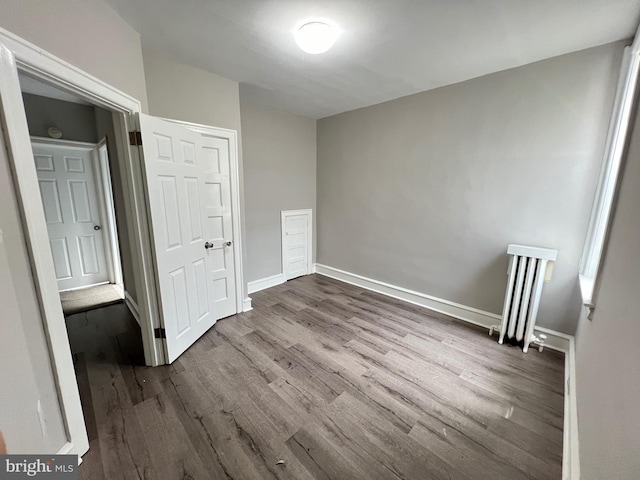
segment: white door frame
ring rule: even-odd
[[[127,147],[128,132],[133,129],[132,115],[141,111],[140,102],[51,54],[5,30],[0,28],[0,92],[0,114],[11,167],[36,289],[43,318],[43,327],[48,340],[51,360],[59,395],[60,406],[67,435],[67,443],[60,452],[82,455],[88,450],[89,445],[67,333],[59,296],[42,203],[39,196],[31,194],[39,188],[34,161],[24,161],[33,157],[18,76],[18,69],[66,91],[71,92],[113,112],[119,160],[123,175],[123,186],[131,201],[127,203],[127,215],[132,251],[145,358],[149,365],[158,365],[165,362],[160,340],[154,338],[153,329],[159,322],[154,270],[152,266],[149,232],[141,173],[134,150]]]
[[[17,199],[21,212],[23,227],[43,319],[43,325],[48,341],[53,370],[59,393],[60,404],[69,440],[62,453],[84,454],[88,449],[87,436],[64,318],[59,297],[42,204],[40,197],[30,194],[39,187],[34,163],[22,161],[33,156],[17,72],[21,71],[63,90],[77,95],[98,106],[112,111],[115,133],[115,144],[124,192],[130,200],[125,206],[137,299],[132,312],[140,322],[146,365],[157,366],[165,363],[163,339],[155,339],[154,329],[160,327],[161,323],[147,201],[139,149],[129,145],[129,132],[140,129],[135,114],[141,112],[141,105],[139,101],[8,31],[0,28],[0,63],[11,67],[0,69],[0,119],[3,124],[10,164],[13,172]],[[231,147],[233,180],[232,200],[235,207],[234,218],[236,280],[238,312],[251,310],[251,302],[246,294],[243,273],[237,131],[226,130],[233,143]],[[191,127],[209,129],[205,125],[187,124]]]
[[[307,226],[307,270],[306,275],[312,274],[312,267],[313,239],[312,235],[313,227],[312,209],[301,209],[295,210],[281,211],[281,250],[282,274],[285,282],[287,281],[285,237],[286,235],[285,227],[286,222],[285,221],[287,217],[292,216],[307,215],[308,219]]]
[[[111,283],[114,284],[122,299],[124,296],[124,292],[123,277],[119,241],[115,213],[115,209],[106,137],[96,143],[96,164],[97,162],[96,174],[98,181],[98,192],[103,228],[102,227],[104,242],[107,250],[109,277]]]
[[[106,146],[106,142],[103,140],[97,144],[86,142],[31,136],[31,144],[60,146],[71,149],[77,149],[90,152],[97,198],[100,219],[101,231],[105,253],[105,258],[109,282],[116,285],[122,296],[124,295],[119,249],[113,204],[113,196],[109,174],[109,165],[104,165],[98,150],[102,145]]]
[[[84,98],[90,102],[113,112],[117,153],[125,194],[131,201],[125,204],[137,298],[136,310],[140,320],[146,364],[153,366],[165,364],[162,342],[154,337],[154,329],[160,326],[158,305],[143,180],[137,149],[128,145],[129,132],[138,128],[134,115],[142,110],[139,101],[17,36],[0,28],[0,43],[4,44],[12,54],[18,69],[54,86]],[[19,203],[29,212],[42,209],[42,205],[36,206],[29,195],[37,186],[27,173],[23,173],[16,169],[16,180]],[[42,242],[41,233],[45,223],[25,221],[25,234],[32,250],[49,253]],[[56,318],[57,308],[49,308],[50,302],[60,303],[58,298],[49,299],[45,293],[41,299],[46,326],[59,320],[64,328],[64,318]],[[20,96],[10,113],[16,120],[25,116],[23,104]],[[44,276],[54,275],[53,270],[48,270],[46,263],[40,264],[34,260],[33,268]],[[31,145],[28,137],[16,139],[16,144],[31,155]],[[68,349],[68,342],[61,347],[52,343],[52,356],[58,347]]]

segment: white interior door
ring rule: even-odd
[[[83,287],[105,282],[109,280],[102,234],[92,156],[93,148],[37,143],[33,142],[32,146],[51,248],[59,291]]]
[[[202,134],[201,138],[202,142],[199,146],[202,160],[204,205],[204,232],[209,245],[207,256],[210,268],[214,314],[217,319],[226,317],[237,313],[236,304],[236,295],[240,294],[236,289],[234,261],[234,252],[232,248],[233,236],[233,223],[232,218],[229,139]]]
[[[311,235],[312,225],[311,210],[282,211],[282,247],[283,271],[286,280],[309,274],[311,270]]]
[[[144,163],[148,192],[162,315],[165,330],[168,361],[172,362],[221,318],[237,313],[232,219],[231,192],[229,173],[229,141],[197,132],[184,125],[141,114],[140,119],[144,157]]]

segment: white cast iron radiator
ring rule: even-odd
[[[553,265],[557,258],[557,250],[510,244],[506,252],[510,255],[508,274],[508,280],[501,325],[491,327],[490,336],[494,329],[499,329],[500,334],[498,342],[502,345],[505,340],[510,343],[522,345],[523,350],[526,354],[530,343],[537,343],[541,352],[546,335],[533,336],[543,285],[550,280]]]

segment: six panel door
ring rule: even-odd
[[[59,291],[73,289],[108,282],[108,275],[98,205],[91,147],[76,147],[35,143],[32,146],[44,210]]]
[[[215,137],[207,137],[180,124],[141,114],[140,119],[154,250],[157,269],[161,310],[165,331],[168,362],[172,362],[220,319],[236,313],[235,286],[229,169],[229,146],[227,142]]]

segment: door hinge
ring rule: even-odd
[[[166,330],[163,328],[155,328],[154,330],[154,334],[155,338],[162,339],[166,339]]]
[[[139,131],[131,131],[133,132],[129,132],[129,137],[130,145],[134,146],[141,145],[142,145],[142,139],[141,132]]]

